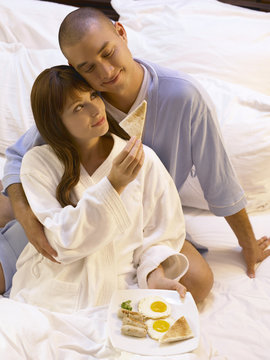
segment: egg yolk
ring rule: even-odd
[[[156,320],[153,324],[153,329],[159,332],[165,332],[169,330],[170,326],[168,322],[164,320]]]
[[[157,302],[153,302],[151,305],[151,310],[155,312],[165,312],[167,309],[167,305],[164,303],[160,301],[155,301]]]

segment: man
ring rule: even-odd
[[[90,8],[82,8],[71,13],[64,19],[59,32],[59,41],[61,49],[68,61],[89,83],[95,89],[100,91],[106,104],[107,111],[118,123],[144,99],[149,103],[143,137],[143,142],[154,149],[165,165],[173,178],[179,191],[190,172],[194,167],[211,210],[214,214],[225,217],[238,239],[247,267],[247,272],[250,277],[255,277],[254,265],[269,256],[270,250],[264,251],[270,243],[270,239],[264,237],[256,241],[252,228],[245,210],[246,202],[243,191],[238,182],[223,145],[222,140],[216,126],[211,102],[192,78],[141,60],[134,60],[127,46],[127,38],[125,30],[119,22],[114,24],[100,12]],[[40,224],[31,211],[21,187],[19,177],[20,159],[28,149],[43,142],[35,128],[31,128],[15,145],[7,150],[7,163],[3,182],[11,201],[15,216],[22,225],[29,240],[42,254],[52,260],[56,253],[48,244]],[[180,280],[193,295],[197,302],[203,300],[209,292],[213,283],[212,273],[207,263],[190,242],[186,241],[182,251],[188,258],[190,263],[189,272]]]
[[[14,219],[14,216],[12,208],[9,200],[8,197],[4,196],[0,193],[0,205],[1,209],[0,222],[0,228],[4,227],[10,220]],[[1,180],[0,182],[0,191],[4,190],[3,189],[3,186]]]

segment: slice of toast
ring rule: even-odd
[[[182,317],[175,321],[175,322],[159,341],[161,343],[166,343],[178,341],[188,339],[194,337],[194,336],[190,327],[187,321],[183,315]]]
[[[147,102],[144,100],[137,108],[119,123],[120,126],[132,137],[132,136],[136,136],[137,138],[141,139],[143,132],[146,114],[147,106]]]

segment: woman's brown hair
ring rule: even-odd
[[[71,189],[78,183],[80,176],[80,157],[76,145],[71,136],[63,124],[61,117],[68,96],[72,96],[77,91],[92,91],[89,85],[71,66],[60,65],[44,70],[36,79],[33,85],[31,93],[31,106],[36,125],[42,137],[52,148],[64,166],[64,172],[60,182],[57,187],[56,192],[56,198],[63,207],[67,205],[75,205],[71,200]]]

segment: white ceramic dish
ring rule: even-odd
[[[177,292],[169,290],[137,289],[132,290],[119,290],[115,292],[110,302],[108,318],[109,334],[112,344],[116,348],[129,352],[142,355],[173,355],[180,354],[192,351],[198,347],[200,335],[199,318],[198,310],[191,294],[187,292],[185,299],[181,300]],[[117,312],[123,301],[132,300],[133,311],[137,311],[137,305],[140,299],[149,296],[161,296],[170,304],[172,309],[171,316],[176,320],[183,315],[184,315],[192,330],[194,335],[193,338],[168,344],[161,344],[157,341],[152,339],[148,336],[145,338],[139,338],[122,335],[121,330],[122,320],[118,317]]]

